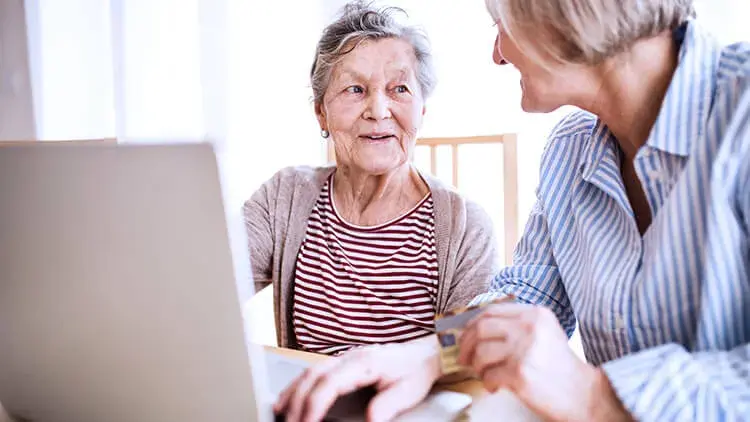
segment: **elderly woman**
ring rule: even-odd
[[[323,138],[334,142],[336,163],[335,167],[282,169],[246,202],[244,210],[256,291],[273,284],[278,341],[281,346],[334,355],[357,346],[408,341],[434,332],[434,314],[467,304],[476,295],[486,291],[499,263],[491,220],[484,211],[432,177],[420,173],[410,162],[425,110],[425,100],[434,89],[435,79],[429,45],[424,33],[396,22],[393,9],[379,10],[358,2],[345,7],[340,18],[325,29],[317,48],[311,74],[315,110]]]
[[[460,342],[461,361],[475,370],[489,390],[509,389],[539,415],[549,420],[741,420],[750,415],[750,43],[722,47],[695,21],[692,0],[580,0],[486,0],[498,30],[493,56],[497,64],[512,64],[521,72],[523,110],[545,113],[567,104],[583,108],[561,122],[552,132],[542,160],[538,200],[514,257],[514,265],[500,272],[493,283],[493,295],[514,294],[519,303],[493,305],[465,329]],[[360,385],[374,384],[382,391],[370,406],[371,418],[382,420],[419,401],[440,373],[434,340],[422,340],[378,351],[359,352],[306,375],[280,399],[276,410],[288,410],[292,420],[318,420],[332,396]],[[579,360],[566,343],[578,321],[587,361]],[[388,365],[393,356],[409,357],[405,365]]]

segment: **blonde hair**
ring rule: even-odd
[[[666,30],[674,29],[695,15],[693,0],[485,0],[487,8],[494,21],[500,23],[507,34],[529,56],[541,62],[551,60],[565,63],[596,64],[625,50],[638,40],[654,36]]]

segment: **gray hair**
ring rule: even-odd
[[[562,0],[485,0],[488,11],[495,21],[499,21],[509,36],[527,53],[543,61],[542,57],[568,63],[597,64],[626,50],[638,40],[654,36],[666,30],[673,29],[695,15],[693,0],[582,0],[578,1]]]
[[[393,7],[375,8],[372,4],[361,1],[354,1],[344,6],[338,19],[326,27],[317,45],[315,57],[311,71],[311,82],[315,104],[321,104],[330,80],[332,69],[341,59],[364,41],[391,38],[400,39],[409,43],[413,48],[417,63],[417,78],[423,98],[429,98],[437,84],[430,43],[425,32],[419,28],[398,23],[393,15],[397,12],[407,15],[403,9]]]

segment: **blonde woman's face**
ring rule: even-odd
[[[425,109],[417,77],[417,63],[412,46],[407,42],[396,39],[383,39],[375,41],[364,41],[346,56],[335,66],[322,103],[316,110],[322,128],[329,131],[333,140],[338,164],[350,166],[369,174],[383,174],[407,162],[411,157]]]
[[[493,60],[497,65],[511,64],[518,70],[521,76],[522,99],[521,104],[524,111],[545,113],[550,112],[564,105],[572,104],[577,93],[576,87],[581,85],[577,84],[583,76],[576,65],[549,62],[543,64],[526,54],[511,37],[507,34],[498,20],[497,25],[498,31],[493,50]]]

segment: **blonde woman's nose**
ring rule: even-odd
[[[500,45],[500,41],[501,37],[499,33],[496,37],[493,49],[493,60],[496,64],[500,65],[504,65],[508,63],[503,56],[502,53]]]

